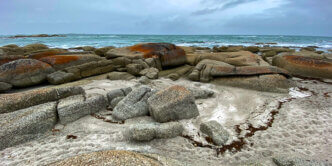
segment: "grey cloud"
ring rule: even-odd
[[[225,2],[226,1],[218,0],[205,0],[201,1],[202,4],[207,3],[209,3],[211,5],[218,6],[216,7],[210,7],[195,11],[196,12],[192,12],[192,15],[202,15],[211,14],[218,11],[221,11],[238,6],[239,5],[251,2],[258,1],[256,0],[229,0]],[[220,5],[222,6],[219,6]]]

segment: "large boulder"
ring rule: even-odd
[[[260,52],[265,53],[265,52],[274,51],[278,54],[284,52],[296,52],[294,51],[296,50],[285,47],[261,47],[260,50]]]
[[[133,125],[129,130],[130,139],[134,141],[150,141],[153,139],[162,139],[173,138],[177,136],[181,136],[184,129],[184,128],[182,124],[178,122],[169,122],[167,123],[155,123],[145,124]]]
[[[75,76],[73,73],[67,73],[62,71],[58,71],[53,73],[52,73],[48,75],[47,74],[47,78],[48,82],[54,85],[62,84],[65,83],[75,80],[76,77]]]
[[[3,82],[9,83],[14,86],[19,87],[25,87],[39,84],[45,81],[46,80],[46,76],[51,73],[55,71],[54,70],[49,64],[36,60],[32,59],[19,59],[21,60],[16,60],[5,64],[1,66],[0,67],[0,81]]]
[[[116,98],[123,97],[123,98],[129,94],[132,90],[132,88],[130,87],[126,87],[128,88],[116,89],[111,91],[107,93],[107,96],[106,94],[109,103],[110,103]]]
[[[82,54],[76,53],[78,54],[59,55],[54,55],[38,58],[36,59],[51,65],[54,69],[59,70],[66,69],[64,68],[80,65],[91,62],[96,61],[104,60],[105,59],[94,54]]]
[[[248,76],[255,75],[278,74],[282,74],[286,76],[286,77],[290,77],[287,71],[280,68],[275,67],[271,66],[246,66],[236,67],[226,63],[218,61],[206,59],[198,63],[194,69],[188,77],[192,80],[196,81],[207,82],[211,81],[214,78],[218,77],[235,76]]]
[[[6,55],[23,55],[24,53],[24,49],[16,45],[8,45],[0,47],[1,51],[2,49],[3,51]]]
[[[2,55],[4,56],[0,56],[0,66],[9,62],[11,62],[19,59],[23,59],[25,57],[21,55]]]
[[[63,70],[67,72],[68,73],[72,73],[75,77],[75,79],[78,79],[88,77],[90,76],[102,74],[110,72],[114,70],[114,65],[113,67],[112,61],[106,60],[102,59],[104,60],[96,61],[94,61],[71,67],[68,67]]]
[[[286,55],[279,55],[274,57],[273,60],[273,65],[285,69],[291,73],[291,74],[301,76],[307,77],[322,78],[327,78],[331,79],[332,77],[332,61],[327,59],[319,59],[308,57],[292,55]]]
[[[183,76],[187,75],[193,68],[194,67],[189,65],[185,65],[180,67],[179,67],[166,70],[163,70],[158,73],[159,77],[165,77],[169,78],[174,81],[177,80]]]
[[[64,88],[48,88],[33,90],[22,92],[8,94],[4,94],[0,95],[0,114],[2,113],[6,113],[11,112],[33,106],[49,102],[56,101],[63,98],[74,95],[83,94],[85,93],[82,87],[66,87]]]
[[[207,59],[219,61],[227,63],[236,66],[268,66],[270,65],[266,62],[259,56],[248,51],[241,51],[237,52],[231,52],[211,53],[201,53],[189,54],[187,55],[187,59],[189,64],[194,65],[198,64],[201,60]]]
[[[218,122],[213,120],[214,121],[210,121],[206,122],[200,124],[200,130],[205,134],[209,136],[212,140],[214,144],[219,146],[223,145],[227,142],[229,138],[229,134]]]
[[[11,113],[1,114],[0,115],[0,150],[12,146],[29,141],[30,140],[37,137],[38,135],[47,131],[51,131],[51,130],[57,122],[56,102],[51,102],[49,103],[43,104],[16,111]]]
[[[30,52],[41,50],[45,49],[49,49],[47,48],[49,47],[43,44],[37,43],[33,44],[30,44],[23,47],[21,48],[23,48],[25,53]]]
[[[140,58],[157,58],[161,61],[161,65],[164,67],[175,66],[181,65],[186,63],[186,55],[184,50],[179,47],[175,46],[174,44],[164,43],[146,43],[142,44],[138,44],[130,47],[118,48],[113,49],[107,52],[106,55],[107,58],[126,57],[135,59]]]
[[[251,89],[261,91],[271,92],[284,93],[288,93],[288,89],[292,87],[296,86],[294,82],[283,75],[277,74],[266,74],[268,75],[242,76],[222,77],[214,78],[211,82],[212,84],[229,86],[233,87],[237,87],[247,89]]]
[[[160,91],[154,94],[148,99],[148,103],[150,108],[150,115],[158,122],[167,122],[176,120],[187,119],[193,118],[198,116],[199,114],[198,109],[195,103],[195,99],[192,93],[184,87],[176,85]]]
[[[150,79],[157,79],[158,77],[159,70],[155,68],[151,67],[153,68],[148,68],[141,71],[140,71],[139,75],[144,76],[145,76]]]
[[[67,53],[68,51],[64,49],[61,49],[53,48],[51,49],[44,49],[36,51],[30,52],[26,54],[26,57],[32,59],[39,59],[43,57],[51,56],[61,54]]]
[[[106,109],[107,103],[108,103],[103,95],[98,95],[96,94],[92,96],[87,98],[86,98],[82,95],[71,96],[60,100],[57,109],[60,123],[62,124],[66,124],[75,121],[80,118],[87,115],[98,112],[102,110]]]
[[[124,120],[136,117],[148,115],[149,111],[148,105],[147,104],[147,100],[152,94],[153,93],[150,88],[143,86],[130,92],[126,97],[117,104],[113,111],[113,117],[119,120]]]
[[[312,58],[317,59],[325,59],[324,55],[316,53],[317,52],[313,52],[304,50],[302,51],[296,52],[292,52],[282,53],[283,56],[300,56]]]
[[[107,52],[110,50],[116,48],[113,46],[107,46],[109,47],[105,47],[99,48],[94,51],[95,53],[96,54],[100,56],[105,57]]]
[[[243,50],[245,48],[242,46],[223,46],[219,47],[215,46],[214,48],[213,46],[213,52],[235,52]]]

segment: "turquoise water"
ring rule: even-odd
[[[255,45],[255,43],[278,43],[274,46],[304,47],[307,46],[317,46],[324,50],[328,49],[332,49],[332,37],[297,36],[283,36],[253,35],[122,35],[100,34],[97,35],[93,34],[65,34],[66,37],[33,38],[18,38],[14,39],[8,38],[10,36],[0,36],[0,46],[11,44],[15,44],[22,46],[33,43],[42,43],[52,47],[65,48],[69,48],[81,46],[92,46],[96,47],[111,46],[121,47],[146,42],[165,42],[172,43],[183,46],[197,46],[212,47],[216,45],[220,46],[223,45],[244,45],[246,46]]]

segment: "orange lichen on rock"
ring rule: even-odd
[[[326,61],[318,59],[316,59],[308,57],[299,56],[291,55],[293,56],[289,55],[288,56],[284,56],[285,59],[290,62],[293,63],[300,65],[310,66],[318,68],[325,68],[327,67],[332,68],[332,63],[330,63]]]
[[[56,55],[54,56],[48,56],[40,58],[39,60],[49,64],[53,66],[54,65],[64,64],[79,60],[81,58],[78,56],[70,56],[60,55]]]
[[[23,57],[19,57],[15,56],[16,57],[0,57],[0,66],[9,62],[20,59],[23,59]]]
[[[140,52],[144,54],[143,57],[146,58],[158,58],[160,59],[163,66],[175,66],[180,65],[186,63],[186,55],[185,51],[181,48],[174,45],[175,44],[163,43],[147,43],[145,44],[139,44],[129,47],[130,51],[135,52]]]
[[[35,53],[32,54],[28,56],[29,58],[33,59],[37,59],[37,60],[44,57],[58,55],[56,54],[62,53],[65,51],[57,50],[49,50],[47,51],[43,51]]]

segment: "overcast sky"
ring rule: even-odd
[[[0,34],[25,34],[48,33],[97,33],[120,34],[234,34],[263,35],[267,34],[276,35],[307,35],[332,36],[332,0],[0,0]]]

